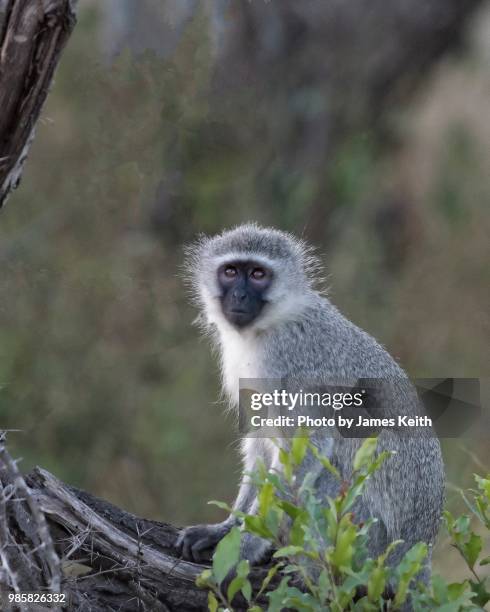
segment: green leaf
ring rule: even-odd
[[[257,597],[263,593],[268,586],[273,577],[274,577],[282,566],[282,563],[277,563],[279,564],[274,565],[268,572],[262,583],[261,587],[257,595]]]
[[[340,521],[334,550],[329,554],[331,562],[337,570],[338,569],[351,568],[352,559],[354,552],[353,542],[356,540],[357,528],[351,521],[349,515],[345,515]]]
[[[252,589],[251,584],[249,580],[245,579],[244,585],[243,585],[241,590],[243,595],[248,602],[250,602],[252,595]]]
[[[365,584],[366,582],[365,578],[362,574],[360,575],[350,571],[347,572],[348,577],[343,583],[341,589],[347,594],[351,596],[355,595],[355,590],[360,586]]]
[[[410,548],[405,554],[403,558],[401,563],[406,562],[410,564],[418,564],[422,562],[427,556],[428,548],[427,544],[423,542],[419,542]]]
[[[327,528],[328,539],[329,538],[331,542],[335,539],[338,527],[338,509],[335,501],[328,497],[329,508],[324,509],[324,515],[327,521],[328,530]]]
[[[383,566],[386,561],[386,560],[393,550],[402,543],[403,543],[403,540],[395,540],[389,544],[384,553],[379,556],[377,562],[379,566]]]
[[[302,511],[294,520],[292,525],[290,529],[289,538],[291,545],[298,546],[302,546],[304,542],[305,538],[305,526],[307,525],[309,517],[307,511]]]
[[[274,553],[273,557],[276,558],[287,556],[287,557],[297,555],[305,552],[302,546],[298,546],[290,545],[281,548]]]
[[[205,569],[201,574],[197,576],[196,581],[196,586],[201,587],[199,588],[207,587],[210,585],[212,576],[212,571],[209,569]]]
[[[474,566],[482,549],[482,540],[480,536],[475,534],[476,533],[471,533],[469,539],[463,546],[464,555],[470,568],[472,570]]]
[[[208,502],[209,505],[213,505],[216,506],[221,509],[225,510],[229,513],[233,513],[233,509],[227,504],[226,503],[214,500]]]
[[[270,540],[274,539],[274,535],[267,527],[261,517],[254,515],[246,515],[244,519],[244,525],[246,530],[251,533]]]
[[[341,502],[340,509],[342,514],[346,512],[351,508],[355,501],[362,493],[364,489],[367,482],[368,476],[364,474],[360,474],[354,482],[348,489],[345,496]]]
[[[231,603],[236,594],[240,589],[247,601],[250,601],[251,595],[251,586],[249,581],[247,578],[250,568],[248,560],[241,560],[236,568],[236,577],[231,582],[227,591],[227,600]]]
[[[458,534],[464,535],[468,533],[470,526],[470,517],[467,515],[461,515],[454,521],[453,528]]]
[[[321,463],[324,468],[332,474],[338,479],[341,480],[341,476],[338,470],[331,463],[327,457],[321,454],[317,447],[315,447],[312,443],[309,448],[317,460]]]
[[[235,596],[241,589],[244,584],[246,579],[242,577],[236,576],[231,582],[227,590],[227,598],[230,603],[232,602]]]
[[[474,474],[474,477],[478,487],[480,490],[487,498],[490,502],[490,476],[489,474],[488,478],[483,478],[476,474]]]
[[[421,542],[416,544],[405,554],[398,567],[397,566],[398,581],[394,603],[394,607],[400,607],[406,600],[408,593],[408,589],[413,578],[418,574],[422,567],[422,564],[427,555],[428,548],[426,543]]]
[[[447,599],[447,584],[445,580],[441,576],[437,575],[433,575],[431,581],[432,588],[436,602],[439,603],[444,603]]]
[[[447,510],[444,510],[442,514],[445,524],[449,531],[449,526],[452,526],[454,522],[454,518],[452,514]]]
[[[475,595],[472,597],[472,601],[474,602],[483,609],[490,600],[490,591],[486,587],[486,582],[485,580],[481,582],[470,581],[471,588]]]
[[[271,612],[281,612],[283,609],[289,587],[288,584],[289,580],[289,576],[285,576],[281,581],[277,588],[267,593],[267,596],[269,600],[268,611]]]
[[[271,471],[270,470],[267,474],[267,481],[272,483],[276,491],[280,492],[285,493],[286,489],[284,484],[279,475],[275,474]]]
[[[377,456],[368,467],[368,474],[370,475],[377,471],[388,457],[390,457],[395,453],[391,451],[384,451],[377,455]]]
[[[218,608],[218,602],[213,592],[209,590],[208,595],[208,606],[209,612],[217,612]]]
[[[232,568],[233,569],[238,562],[239,558],[241,534],[239,527],[233,527],[228,534],[223,537],[218,544],[213,555],[213,561],[212,565],[214,578],[219,585],[222,582]]]
[[[246,559],[242,559],[238,564],[236,568],[237,577],[238,576],[243,577],[247,577],[249,573],[250,569],[250,565],[248,560]]]
[[[259,513],[262,517],[266,516],[274,500],[275,494],[274,490],[274,486],[270,482],[266,482],[260,489],[258,498],[259,504]]]
[[[232,602],[233,599],[237,592],[241,590],[245,597],[246,597],[245,593],[248,593],[248,586],[250,586],[249,582],[247,579],[250,569],[249,561],[243,558],[238,564],[236,568],[236,576],[231,582],[228,588],[227,595],[228,601]]]
[[[326,569],[323,569],[318,579],[318,586],[320,602],[325,603],[331,596],[332,585],[330,577]]]
[[[309,437],[294,437],[292,442],[291,449],[291,454],[293,462],[297,467],[302,463],[309,445]]]
[[[461,608],[459,602],[449,602],[447,603],[437,607],[437,611],[440,612],[460,612]]]
[[[368,600],[374,603],[378,602],[386,586],[387,570],[383,567],[379,567],[379,566],[374,568],[369,578],[368,583]]]
[[[293,470],[292,461],[291,455],[283,449],[281,447],[279,450],[279,457],[280,461],[283,466],[283,470],[284,476],[289,483],[292,479]]]
[[[267,513],[266,517],[264,522],[266,527],[271,533],[273,538],[277,537],[283,518],[283,511],[278,508],[271,508]]]
[[[293,519],[295,519],[302,511],[302,509],[295,505],[287,501],[283,500],[278,500],[277,505],[289,516]]]
[[[468,587],[468,582],[464,581],[466,582],[460,583],[452,583],[447,586],[447,590],[448,598],[452,601],[454,601],[461,598],[465,591]]]
[[[367,438],[363,443],[356,453],[354,458],[353,467],[355,471],[357,471],[366,466],[372,459],[376,449],[377,443],[377,438]]]
[[[476,514],[485,527],[490,530],[490,502],[482,496],[475,497],[475,505],[477,510]]]

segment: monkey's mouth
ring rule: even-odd
[[[225,314],[225,315],[229,322],[239,328],[245,327],[251,323],[255,319],[256,315],[249,310],[241,309],[229,309]]]

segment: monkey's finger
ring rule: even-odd
[[[190,557],[190,547],[192,543],[196,538],[192,531],[188,528],[182,530],[176,542],[175,547],[178,553],[181,557],[189,559]]]
[[[185,534],[188,536],[184,538],[183,545],[183,549],[182,554],[183,558],[187,559],[188,560],[193,560],[192,549],[193,539],[188,535],[190,534]]]
[[[182,530],[179,535],[174,546],[179,555],[183,554],[182,553],[183,544],[185,536],[185,531],[187,530]]]
[[[210,548],[214,545],[215,541],[212,537],[204,537],[199,540],[193,544],[191,548],[192,553],[192,557],[196,562],[200,562],[203,560],[200,553],[205,550]]]

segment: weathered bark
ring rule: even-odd
[[[179,529],[171,525],[137,517],[89,494],[66,485],[44,470],[37,468],[24,479],[4,447],[4,439],[0,437],[0,594],[8,592],[23,592],[66,593],[69,610],[97,612],[116,610],[123,612],[139,610],[163,611],[174,610],[181,612],[207,610],[207,592],[195,586],[195,579],[207,566],[179,560],[175,547]],[[253,569],[251,581],[255,589],[259,587],[267,571],[266,567]],[[31,610],[35,608],[28,606],[20,609]]]
[[[75,24],[74,0],[0,0],[0,208],[11,191],[17,187],[30,146],[34,137],[34,128],[38,119],[63,48]]]
[[[205,567],[177,559],[174,545],[179,531],[173,526],[136,517],[86,493],[67,486],[46,471],[37,469],[27,479],[37,502],[47,518],[52,531],[59,556],[65,563],[70,560],[81,562],[89,572],[86,576],[66,580],[65,586],[74,609],[101,610],[115,609],[126,610],[201,610],[206,608],[207,594],[195,586],[195,578]]]
[[[33,497],[23,477],[4,446],[5,434],[0,431],[0,596],[10,592],[17,594],[24,592],[44,590],[51,593],[59,593],[61,588],[61,579],[62,573],[60,561],[54,547],[44,514]],[[5,598],[0,603],[5,610]],[[21,610],[28,609],[19,605]]]

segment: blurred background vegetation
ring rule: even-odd
[[[325,260],[331,298],[347,316],[378,338],[414,377],[489,376],[490,16],[489,2],[460,2],[467,10],[445,25],[438,14],[423,13],[428,24],[410,22],[413,15],[397,13],[380,23],[377,0],[361,19],[350,10],[331,15],[324,2],[216,3],[80,0],[79,23],[61,61],[20,186],[0,215],[0,427],[10,429],[10,449],[26,471],[38,463],[62,478],[138,514],[182,524],[219,519],[220,511],[205,504],[210,498],[231,501],[237,486],[239,465],[232,420],[224,417],[218,401],[217,366],[195,327],[179,270],[183,244],[200,232],[212,233],[248,219],[296,232],[314,242]],[[455,511],[461,510],[455,488],[470,485],[472,472],[489,470],[489,439],[443,442],[448,474],[448,502]],[[438,570],[458,574],[443,534],[436,557]],[[434,22],[439,43],[432,46]]]

